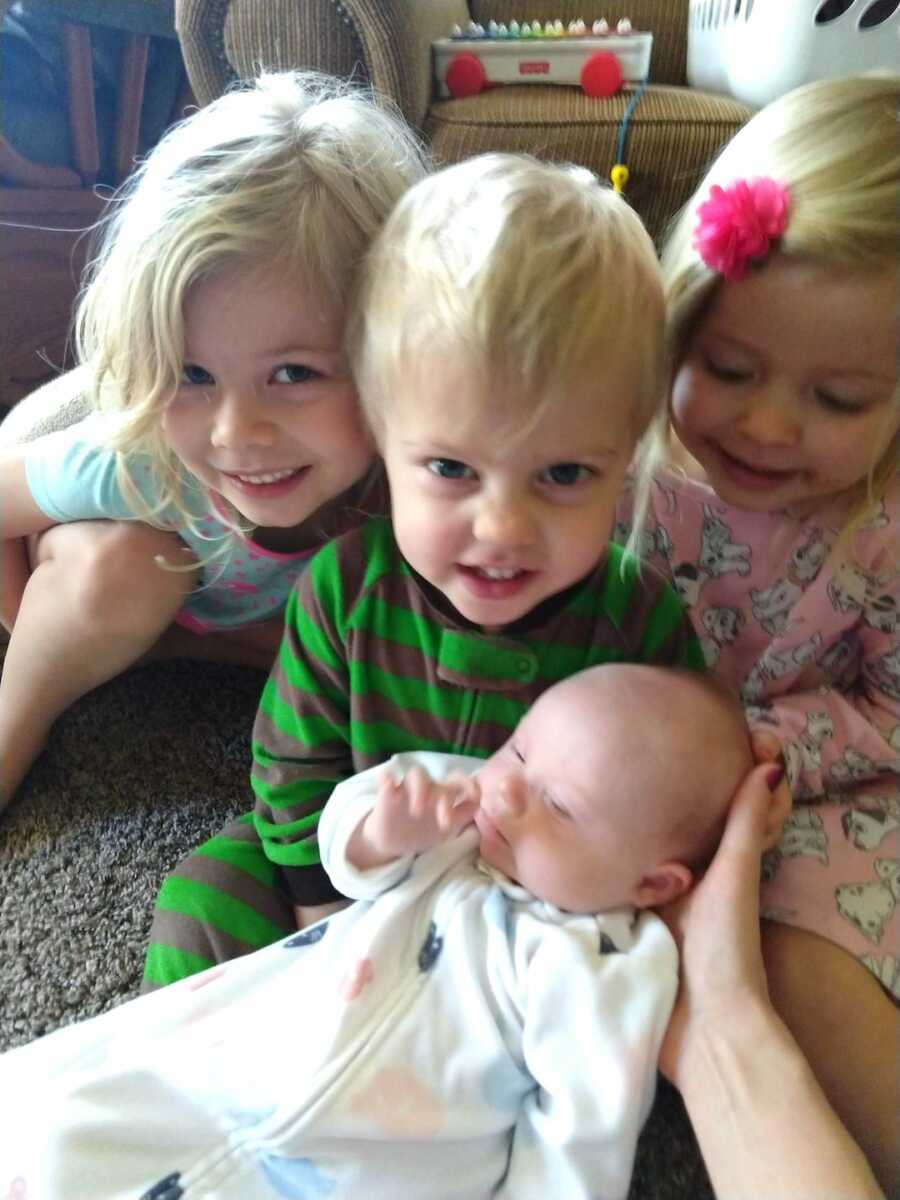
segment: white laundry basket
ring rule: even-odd
[[[729,94],[750,105],[760,106],[801,84],[816,79],[850,74],[877,67],[900,71],[900,0],[690,0],[688,35],[687,76],[691,87]]]

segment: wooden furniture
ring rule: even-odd
[[[71,162],[47,164],[31,160],[0,131],[0,269],[3,285],[0,289],[0,417],[19,399],[72,363],[70,340],[72,308],[90,245],[89,231],[102,214],[111,188],[96,188],[100,161],[91,30],[101,25],[122,31],[114,116],[112,185],[117,185],[129,174],[137,154],[150,40],[156,34],[175,38],[173,0],[25,0],[25,8],[51,16],[58,24],[60,57],[64,73]],[[194,98],[185,79],[169,117],[174,120]],[[0,20],[6,14],[11,0],[0,0]]]

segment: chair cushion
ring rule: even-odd
[[[602,99],[589,98],[576,88],[541,85],[513,85],[493,88],[473,98],[433,102],[426,118],[425,131],[437,161],[449,163],[486,151],[528,152],[547,160],[585,164],[606,181],[614,162],[621,121],[630,93]],[[650,86],[638,100],[628,126],[624,160],[631,174],[625,193],[655,238],[660,235],[668,221],[687,200],[714,154],[752,114],[751,109],[735,100],[678,87]]]

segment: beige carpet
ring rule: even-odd
[[[254,671],[179,661],[137,669],[88,695],[58,722],[48,749],[30,773],[12,806],[0,819],[0,1049],[6,1049],[78,1018],[99,1013],[137,992],[153,901],[160,881],[177,860],[234,814],[248,807],[249,734],[264,675]]]

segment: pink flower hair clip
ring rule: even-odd
[[[788,193],[786,188],[771,178],[759,178],[751,180],[739,180],[724,188],[713,184],[708,199],[698,207],[694,245],[704,263],[730,281],[737,281],[745,276],[749,263],[766,257],[773,241],[781,236],[787,224]]]

